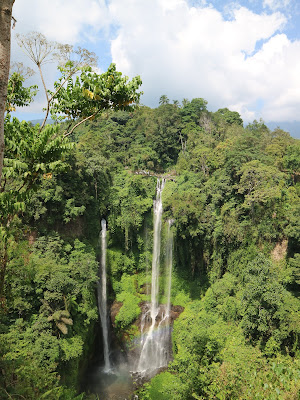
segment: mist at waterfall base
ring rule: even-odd
[[[140,321],[140,337],[135,339],[136,347],[140,350],[129,357],[120,351],[112,348],[110,339],[112,333],[109,328],[110,324],[107,303],[106,249],[106,221],[102,219],[100,236],[101,252],[101,259],[99,272],[98,295],[98,305],[101,324],[101,342],[96,351],[96,356],[87,373],[83,389],[87,392],[101,395],[106,399],[131,399],[135,388],[140,384],[148,380],[168,365],[172,357],[171,334],[172,330],[170,313],[171,309],[171,286],[173,251],[173,237],[171,227],[173,221],[169,220],[167,226],[164,269],[165,283],[164,293],[166,298],[166,304],[159,304],[159,297],[160,291],[159,284],[161,272],[161,238],[163,209],[162,202],[162,194],[165,183],[165,179],[157,181],[156,196],[153,208],[153,243],[151,289],[151,303],[143,303]]]

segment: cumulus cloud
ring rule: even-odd
[[[141,75],[145,94],[142,100],[145,105],[156,106],[160,95],[166,93],[171,100],[198,97],[204,97],[209,103],[210,109],[215,110],[222,107],[228,107],[239,112],[246,121],[262,117],[266,120],[293,120],[299,118],[300,94],[300,76],[298,72],[300,65],[300,40],[291,41],[284,32],[287,22],[282,7],[288,7],[293,0],[261,0],[266,12],[260,14],[235,3],[230,3],[230,13],[226,8],[226,16],[210,4],[211,1],[165,0],[17,0],[14,7],[14,15],[18,21],[16,29],[22,32],[38,30],[51,39],[89,47],[89,40],[103,40],[103,35],[110,41],[111,55],[119,70],[130,76]],[[51,70],[47,75],[50,83],[55,72]]]
[[[130,76],[140,74],[144,82],[143,87],[145,94],[143,100],[145,104],[156,105],[160,94],[167,94],[170,99],[205,97],[212,109],[228,106],[240,112],[246,121],[262,117],[267,120],[296,118],[294,113],[300,102],[300,94],[295,88],[299,88],[300,80],[299,76],[300,42],[292,42],[281,31],[287,21],[283,13],[257,14],[244,7],[237,7],[233,9],[231,18],[225,20],[221,12],[209,5],[192,7],[184,0],[149,0],[141,2],[137,0],[124,1],[120,0],[111,0],[110,11],[114,20],[119,26],[119,30],[111,45],[112,57],[118,68]]]
[[[110,22],[108,11],[104,0],[38,0],[17,0],[14,6],[13,13],[18,22],[16,29],[23,33],[27,31],[34,30],[42,33],[50,39],[65,43],[73,44],[86,38],[87,40],[96,39],[96,34],[99,30],[107,28]]]

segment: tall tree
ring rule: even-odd
[[[9,75],[10,57],[11,29],[12,8],[15,0],[1,0],[0,5],[0,182],[1,182],[3,163],[5,145],[4,142],[4,116],[6,103],[7,91],[8,79]]]
[[[160,95],[159,104],[160,105],[164,105],[169,104],[169,100],[167,96],[168,95],[162,95],[161,97]]]

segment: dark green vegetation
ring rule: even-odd
[[[152,230],[152,209],[157,176],[166,175],[168,179],[163,193],[164,219],[174,218],[175,235],[172,304],[184,306],[185,310],[174,323],[173,340],[174,359],[169,368],[139,390],[139,399],[298,399],[300,386],[299,363],[300,314],[299,309],[300,227],[299,178],[300,144],[279,128],[272,132],[261,122],[255,121],[244,129],[240,115],[225,108],[214,113],[207,111],[207,102],[201,98],[172,104],[162,95],[159,108],[142,107],[132,112],[122,111],[101,113],[97,119],[82,124],[67,141],[55,144],[58,154],[50,148],[49,153],[39,150],[47,140],[43,135],[58,130],[65,132],[66,126],[48,126],[36,137],[39,128],[15,121],[6,120],[6,134],[10,158],[6,173],[11,192],[22,186],[33,190],[18,190],[19,201],[13,204],[1,197],[1,225],[6,239],[1,242],[1,260],[5,277],[1,300],[0,372],[0,397],[4,399],[16,398],[35,399],[75,399],[81,374],[92,352],[97,315],[95,291],[97,278],[98,237],[101,217],[108,220],[108,263],[111,304],[114,300],[123,303],[114,321],[116,335],[121,340],[138,334],[138,328],[132,324],[140,314],[139,303],[147,298],[145,287],[147,266],[151,265]],[[22,158],[36,147],[30,144],[35,143],[37,148],[27,161]],[[88,398],[82,393],[77,399]],[[68,92],[61,95],[67,100]]]

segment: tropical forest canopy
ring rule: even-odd
[[[29,104],[36,88],[26,88],[21,74],[12,74],[9,82],[5,131],[6,147],[0,197],[0,259],[1,267],[0,356],[0,397],[4,399],[97,399],[96,395],[80,393],[80,379],[93,352],[98,316],[95,290],[98,279],[99,234],[101,218],[107,219],[109,231],[108,254],[109,303],[116,301],[122,304],[114,320],[114,332],[120,342],[132,340],[140,332],[134,324],[141,311],[139,305],[145,299],[146,270],[151,254],[152,209],[157,177],[165,176],[167,180],[163,194],[164,219],[173,219],[175,234],[173,282],[171,304],[185,308],[173,325],[173,361],[166,370],[138,389],[139,399],[298,399],[300,386],[299,357],[300,314],[299,310],[300,258],[300,189],[299,182],[300,142],[280,129],[270,131],[262,121],[254,121],[245,127],[239,114],[226,108],[211,112],[203,98],[169,102],[166,95],[161,96],[158,107],[154,109],[144,106],[132,107],[138,100],[139,78],[128,82],[112,65],[106,73],[98,75],[86,66],[79,66],[74,79],[69,70],[75,66],[67,63],[60,70],[62,75],[48,94],[48,112],[62,124],[34,126],[13,117],[13,107]]]

